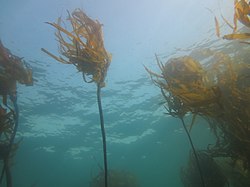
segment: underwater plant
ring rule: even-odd
[[[192,58],[187,56],[176,58],[171,59],[164,65],[160,61],[156,54],[156,58],[157,64],[161,71],[161,74],[154,73],[146,67],[145,68],[151,77],[155,85],[159,87],[164,98],[167,104],[164,106],[166,110],[166,114],[179,118],[186,133],[195,157],[197,165],[200,175],[202,186],[205,187],[205,184],[198,158],[197,154],[190,135],[185,124],[184,117],[189,111],[188,105],[186,103],[190,105],[199,105],[203,102],[203,98],[207,96],[201,95],[198,93],[201,88],[202,76],[203,71],[199,63],[198,63]],[[193,115],[192,123],[194,123],[195,118],[198,113],[195,112]],[[192,93],[189,93],[189,88],[194,89]],[[181,84],[182,80],[187,85]],[[196,100],[194,100],[189,98],[190,96]],[[210,100],[210,93],[206,93],[208,94]]]
[[[182,118],[187,114],[193,115],[191,129],[195,121],[196,116],[200,116],[206,120],[216,139],[217,140],[215,146],[208,146],[207,151],[211,157],[229,157],[238,162],[242,163],[242,167],[246,175],[244,176],[249,176],[250,166],[250,133],[249,129],[250,109],[250,80],[249,82],[250,69],[249,58],[241,56],[248,54],[249,48],[245,48],[246,52],[238,51],[233,55],[229,55],[221,51],[205,50],[204,53],[200,52],[193,52],[188,56],[183,56],[169,59],[164,65],[156,56],[156,60],[161,72],[160,74],[153,72],[145,67],[155,85],[159,87],[166,101],[166,106],[167,114],[181,119],[186,133],[190,137]],[[203,171],[199,166],[200,157],[193,152],[195,158],[198,170]],[[191,146],[192,142],[190,138]]]
[[[10,169],[10,159],[13,153],[16,148],[16,144],[14,141],[16,134],[18,126],[19,118],[19,111],[17,103],[17,92],[16,83],[18,82],[29,86],[33,85],[32,70],[25,63],[22,59],[12,54],[9,49],[4,47],[1,41],[0,42],[0,94],[2,97],[2,102],[0,106],[0,160],[3,160],[3,166],[0,179],[0,184],[2,184],[4,177],[5,173],[6,183],[7,187],[12,187],[12,179]]]
[[[250,5],[249,1],[243,0],[234,0],[234,8],[233,25],[222,15],[221,14],[222,18],[227,25],[232,29],[233,29],[233,33],[224,35],[222,38],[228,40],[240,40],[241,44],[242,43],[250,44],[248,41],[245,41],[243,40],[250,39],[250,33],[237,33],[238,27],[238,22],[240,22],[245,26],[248,28],[250,28]],[[218,37],[220,36],[220,31],[218,21],[215,15],[216,32]]]
[[[53,58],[62,63],[67,64],[71,64],[75,65],[78,71],[82,72],[84,82],[89,83],[95,82],[97,86],[97,97],[100,119],[101,130],[102,134],[103,149],[105,181],[105,187],[109,186],[108,185],[108,177],[106,145],[106,138],[104,124],[104,120],[102,108],[100,92],[101,92],[101,88],[105,86],[105,82],[104,82],[109,66],[111,62],[111,54],[107,52],[104,46],[103,36],[102,29],[102,25],[97,20],[93,20],[86,15],[81,9],[76,9],[70,14],[68,11],[68,20],[70,24],[72,30],[65,29],[62,25],[62,19],[59,17],[57,23],[46,22],[56,28],[58,30],[55,34],[57,39],[59,43],[59,51],[67,60],[62,57],[58,57],[43,48],[41,50]]]

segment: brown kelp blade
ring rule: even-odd
[[[250,33],[235,33],[231,34],[228,34],[223,36],[223,39],[232,40],[237,39],[241,40],[241,39],[245,40],[243,39],[250,39]]]
[[[217,20],[216,15],[214,18],[215,22],[216,32],[216,36],[219,37],[220,37],[220,29],[218,19]]]
[[[221,13],[221,16],[225,23],[232,29],[234,29],[234,26],[230,23],[229,22]]]
[[[67,61],[60,57],[58,57],[54,55],[45,49],[43,48],[40,49],[44,52],[45,52],[45,53],[53,58],[58,61],[66,64],[70,64],[71,63]]]

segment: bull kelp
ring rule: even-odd
[[[105,79],[107,71],[111,61],[111,54],[106,51],[104,44],[102,29],[102,25],[96,19],[95,21],[90,18],[80,9],[76,9],[70,14],[68,11],[68,20],[72,30],[68,30],[62,26],[62,19],[59,17],[57,23],[46,22],[51,25],[57,29],[56,36],[59,43],[59,51],[67,60],[61,57],[56,56],[46,50],[42,48],[42,51],[58,61],[65,64],[71,64],[75,65],[78,71],[82,72],[84,82],[90,83],[95,82],[97,86],[97,96],[99,111],[101,128],[102,132],[103,149],[104,165],[104,181],[105,187],[109,186],[108,185],[108,172],[107,163],[106,142],[106,138],[104,124],[104,120],[102,108],[100,92],[101,92],[101,88],[105,86]],[[87,76],[89,79],[88,81]]]
[[[161,92],[165,99],[165,107],[167,114],[181,119],[184,128],[188,136],[193,151],[190,155],[190,159],[187,167],[181,170],[181,177],[185,187],[202,186],[222,186],[226,185],[241,186],[250,186],[250,148],[249,150],[250,142],[250,96],[249,98],[250,90],[249,78],[250,72],[249,55],[249,48],[243,48],[244,44],[249,44],[248,40],[250,37],[249,31],[250,21],[249,17],[250,9],[250,5],[248,1],[244,0],[234,0],[234,18],[233,25],[221,15],[223,20],[229,27],[233,29],[233,33],[224,35],[223,39],[240,41],[240,44],[232,43],[224,43],[219,46],[215,46],[208,48],[197,47],[188,54],[170,58],[164,64],[156,54],[157,65],[160,69],[160,73],[156,73],[145,67],[147,72],[149,73],[154,84],[160,88]],[[208,122],[209,126],[216,138],[216,143],[214,146],[208,145],[207,149],[202,151],[196,151],[189,133],[198,115]],[[184,116],[191,116],[192,121],[188,132],[184,120]],[[215,16],[216,32],[217,37],[220,37],[220,29],[218,20]],[[244,31],[238,29],[237,22],[241,22],[244,26]],[[219,177],[214,177],[215,172]]]
[[[16,87],[17,82],[30,86],[33,85],[32,70],[25,63],[20,57],[13,55],[9,49],[5,48],[1,41],[0,42],[0,94],[2,98],[0,106],[0,160],[3,161],[3,166],[1,170],[0,185],[3,186],[4,176],[6,180],[6,187],[12,187],[12,177],[10,168],[11,164],[11,158],[13,157],[14,153],[17,148],[17,144],[15,141],[15,137],[17,132],[19,121],[19,111],[17,103],[17,85]]]
[[[93,20],[86,15],[81,9],[77,9],[72,12],[72,14],[68,13],[68,20],[72,28],[72,31],[69,31],[60,25],[64,24],[60,16],[56,23],[45,22],[56,28],[58,30],[55,34],[57,39],[59,43],[59,52],[69,60],[66,60],[60,56],[60,58],[50,53],[46,49],[42,48],[42,52],[43,51],[58,61],[62,63],[75,65],[80,72],[82,72],[84,81],[86,82],[94,82],[98,84],[103,87],[106,74],[112,58],[110,53],[108,53],[104,47],[103,35],[102,30],[102,24],[97,20]],[[91,76],[89,81],[86,78],[86,76]]]
[[[188,55],[175,58],[171,58],[164,64],[157,58],[157,63],[161,71],[160,73],[155,73],[146,68],[153,81],[161,90],[166,102],[165,106],[167,113],[176,117],[188,115],[192,115],[194,124],[196,116],[200,116],[207,120],[210,127],[217,139],[216,145],[213,147],[209,146],[207,151],[211,157],[229,157],[234,161],[241,164],[246,176],[249,176],[250,162],[250,125],[250,97],[249,99],[250,89],[249,79],[250,71],[250,65],[247,59],[244,55],[247,55],[248,48],[239,48],[243,50],[233,55],[219,50],[205,49],[198,52],[193,51]],[[205,179],[205,184],[208,183],[206,176]]]

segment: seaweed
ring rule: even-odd
[[[9,49],[4,47],[0,40],[0,94],[2,97],[2,102],[0,106],[0,160],[2,160],[4,164],[3,165],[1,174],[0,179],[0,184],[2,183],[5,175],[7,187],[12,187],[12,178],[10,168],[10,159],[17,148],[18,144],[14,142],[18,127],[19,123],[19,111],[17,103],[17,90],[16,86],[17,82],[29,86],[33,85],[32,69],[27,65],[23,59],[19,57],[12,54]]]
[[[106,141],[106,137],[104,123],[104,118],[102,109],[101,98],[101,88],[105,86],[105,82],[104,82],[107,72],[109,66],[111,61],[111,54],[106,51],[104,44],[102,29],[102,24],[100,24],[98,20],[93,20],[86,15],[81,9],[76,9],[70,14],[68,11],[68,20],[72,30],[68,30],[62,26],[62,20],[60,17],[56,23],[45,22],[58,30],[55,35],[59,44],[59,51],[66,59],[60,56],[58,57],[43,48],[41,50],[56,60],[62,63],[67,64],[72,64],[82,73],[84,82],[90,83],[94,82],[97,86],[97,96],[98,106],[100,118],[100,122],[102,135],[103,148],[104,168],[104,174],[105,178],[104,182],[106,187],[108,186],[108,173],[107,160]]]
[[[230,157],[234,160],[240,160],[243,164],[244,170],[249,174],[250,164],[250,133],[249,129],[250,109],[250,86],[249,82],[250,68],[248,60],[244,58],[240,58],[240,53],[236,56],[230,56],[220,51],[213,51],[211,49],[209,54],[204,55],[202,62],[197,61],[191,56],[184,56],[169,59],[163,66],[157,57],[156,61],[161,73],[156,73],[146,69],[154,83],[159,87],[166,101],[165,107],[168,115],[182,119],[186,115],[193,114],[192,125],[195,121],[195,117],[200,116],[207,120],[211,130],[215,135],[217,139],[216,145],[207,147],[211,157]],[[199,163],[197,158],[197,166]]]
[[[239,40],[241,44],[242,43],[248,44],[250,43],[244,40],[249,39],[250,39],[250,33],[235,33],[238,32],[238,22],[240,22],[245,26],[248,28],[250,27],[250,20],[249,16],[250,12],[250,3],[245,0],[234,0],[234,9],[233,22],[233,26],[228,20],[227,21],[223,15],[221,15],[221,16],[223,20],[229,27],[233,29],[233,33],[224,35],[222,38],[228,40]],[[217,18],[215,16],[216,20],[216,33],[218,33],[217,35],[219,38],[220,33],[219,32],[219,26]]]
[[[59,43],[59,51],[66,59],[60,56],[58,57],[43,48],[41,50],[56,60],[62,63],[67,64],[71,64],[75,65],[78,70],[83,73],[83,78],[85,82],[94,82],[101,85],[103,88],[106,74],[112,58],[110,53],[108,53],[104,47],[104,43],[102,29],[102,24],[100,24],[98,20],[93,20],[86,15],[83,11],[79,9],[75,9],[71,14],[68,11],[68,20],[70,24],[72,31],[67,29],[62,26],[62,20],[60,17],[56,23],[45,22],[50,25],[51,25],[57,29],[57,31],[55,34],[56,38]],[[87,81],[86,77],[91,78]]]

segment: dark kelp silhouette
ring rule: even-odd
[[[104,120],[102,108],[100,92],[101,92],[101,88],[105,86],[104,80],[111,61],[111,54],[107,52],[104,46],[103,36],[102,29],[102,25],[96,19],[95,21],[90,18],[80,9],[76,9],[70,14],[68,11],[68,20],[71,26],[71,30],[68,30],[62,27],[62,21],[59,17],[57,23],[47,23],[51,25],[57,29],[56,36],[59,43],[59,50],[62,55],[68,59],[66,60],[61,57],[57,57],[46,50],[42,48],[41,50],[53,58],[62,63],[75,65],[77,69],[81,72],[83,76],[83,80],[88,83],[95,82],[97,85],[97,97],[100,119],[101,129],[102,133],[103,147],[104,164],[105,182],[105,187],[109,186],[108,185],[107,176],[107,163],[106,142],[106,138],[104,124]]]
[[[203,176],[204,176],[205,180],[206,187],[229,187],[229,185],[227,179],[223,173],[221,171],[219,167],[213,159],[207,152],[203,151],[197,151],[197,154],[199,158],[199,162],[201,167]],[[183,183],[185,187],[198,187],[202,186],[202,184],[199,179],[199,175],[195,157],[193,153],[194,152],[190,152],[190,155],[188,163],[186,167],[182,167],[181,169],[180,176]]]
[[[139,187],[139,185],[136,176],[131,173],[127,171],[121,170],[109,170],[108,175],[109,181],[109,187]],[[102,187],[105,180],[105,176],[103,171],[101,171],[97,176],[92,179],[90,183],[90,187]]]
[[[0,183],[1,187],[5,175],[7,187],[12,187],[12,181],[10,169],[10,159],[13,153],[17,147],[17,143],[14,143],[14,141],[18,126],[19,111],[17,103],[17,96],[16,83],[18,82],[22,84],[29,85],[29,86],[33,85],[32,71],[25,63],[22,59],[12,54],[8,49],[4,47],[1,41],[0,42],[0,94],[2,97],[2,103],[0,106],[0,160],[3,160],[4,164],[2,170],[0,179]]]

